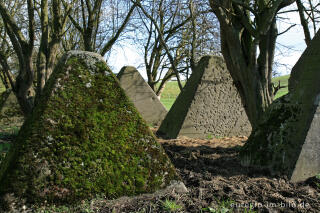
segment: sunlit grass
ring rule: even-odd
[[[275,99],[276,99],[288,93],[288,80],[290,76],[291,75],[287,75],[278,77],[272,79],[274,84],[275,84],[276,87],[279,83],[280,80],[280,86],[285,86],[285,88],[280,89],[276,94]]]

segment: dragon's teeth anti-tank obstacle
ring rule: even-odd
[[[311,43],[304,52],[292,70],[289,82],[289,93],[273,102],[266,112],[264,117],[260,125],[250,137],[240,154],[242,164],[267,168],[274,174],[285,174],[294,182],[303,181],[320,173],[320,75],[320,31],[314,37]]]
[[[246,114],[239,95],[234,85],[231,77],[227,69],[223,58],[216,56],[204,56],[199,62],[181,93],[180,93],[157,132],[158,135],[167,138],[175,138],[182,135],[194,138],[204,138],[222,136],[245,136],[249,135],[251,131],[251,127]]]
[[[162,121],[166,117],[167,111],[154,92],[146,82],[135,67],[125,66],[120,71],[117,76],[120,82],[121,87],[124,89],[126,94],[133,103],[142,117],[148,124],[158,126]]]
[[[108,198],[116,198],[124,195],[128,196],[146,192],[151,192],[169,185],[171,181],[180,180],[172,164],[162,148],[125,94],[118,81],[107,66],[102,57],[94,53],[75,51],[71,51],[63,56],[46,85],[37,105],[22,127],[13,146],[0,166],[0,190],[1,204],[7,203],[6,197],[13,197],[33,203],[75,203],[83,199],[91,198],[99,194],[104,194]]]

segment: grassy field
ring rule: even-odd
[[[178,86],[177,81],[171,81],[166,84],[166,85],[161,96],[160,100],[167,110],[169,110],[173,104],[175,99],[176,99],[180,92],[180,90]],[[185,85],[185,82],[182,82],[183,86]]]
[[[168,110],[170,109],[174,102],[177,96],[179,95],[180,91],[178,87],[178,85],[176,81],[172,81],[168,82],[164,90],[160,100],[166,108]],[[274,85],[278,85],[279,80],[281,85],[282,86],[286,86],[288,85],[288,81],[289,75],[284,75],[286,76],[282,76],[274,78],[273,81],[276,84]],[[276,99],[284,95],[288,92],[288,88],[287,87],[279,90],[275,97],[275,99]],[[183,82],[183,86],[184,84],[186,82]]]
[[[279,85],[278,84],[280,80],[280,85],[282,86],[286,86],[286,87],[279,90],[276,95],[275,98],[276,99],[288,93],[288,80],[290,75],[284,75],[286,76],[282,76],[274,78],[273,77],[273,82],[275,85]]]

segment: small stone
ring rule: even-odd
[[[189,192],[187,188],[183,182],[179,181],[171,181],[170,184],[170,186],[168,186],[168,190],[169,189],[175,190],[173,191],[179,194],[184,194]]]

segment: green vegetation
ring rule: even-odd
[[[162,202],[163,208],[165,211],[170,212],[176,212],[182,209],[183,208],[180,204],[179,206],[175,201],[172,201],[168,199],[166,199],[166,200]]]
[[[15,202],[19,204],[21,197],[29,202],[40,203],[46,202],[55,204],[74,203],[86,198],[92,198],[97,194],[105,194],[107,198],[115,198],[124,195],[134,195],[147,192],[152,192],[164,186],[168,185],[170,181],[179,179],[167,156],[133,106],[128,100],[123,91],[117,83],[114,75],[105,73],[110,71],[103,62],[96,62],[92,68],[90,63],[75,57],[70,57],[66,62],[62,62],[57,66],[45,88],[38,105],[34,109],[32,114],[26,121],[18,135],[14,145],[9,151],[6,158],[2,162],[0,170],[0,194],[13,193],[18,196]]]
[[[4,158],[5,158],[6,154],[10,148],[10,144],[8,143],[0,143],[0,164]]]
[[[160,100],[163,104],[167,110],[169,110],[173,104],[175,100],[179,94],[180,93],[180,89],[179,89],[177,81],[168,81],[164,89],[162,95],[161,93],[161,98]],[[185,84],[184,80],[182,83],[183,87]]]
[[[285,86],[285,88],[281,88],[276,94],[275,99],[276,99],[288,93],[288,80],[290,76],[291,75],[283,75],[285,76],[276,77],[272,79],[274,84],[276,85],[274,86],[278,86],[280,80],[280,85],[283,86]]]
[[[212,207],[203,208],[202,211],[204,213],[230,213],[234,212],[234,206],[235,202],[229,199],[225,200],[221,199],[223,200],[216,199],[217,205],[218,206]],[[254,211],[252,206],[251,204],[248,210],[247,208],[243,209],[243,212],[245,213],[256,213],[256,211]]]
[[[203,209],[204,212],[217,213],[223,213],[232,212],[232,206],[234,202],[235,201],[229,200],[231,199],[224,200],[220,200],[216,199],[218,205],[214,208],[212,207],[208,207]]]
[[[170,109],[178,95],[179,95],[180,91],[178,87],[177,81],[171,81],[166,84],[166,85],[161,96],[161,101],[168,111]],[[288,93],[288,87],[287,89],[288,81],[290,75],[284,75],[286,76],[282,76],[274,78],[273,77],[273,81],[276,87],[278,84],[280,80],[280,86],[286,86],[286,88],[283,88],[278,91],[275,97],[275,99],[276,99]],[[182,82],[183,85],[185,85],[185,82]]]
[[[213,139],[213,135],[212,134],[208,134],[207,137],[208,141],[209,140]]]
[[[320,183],[317,183],[319,182],[320,182],[320,174],[317,174],[316,177],[317,182],[316,182],[315,183],[318,188],[320,188]]]
[[[0,94],[5,91],[5,88],[1,80],[0,81]]]

